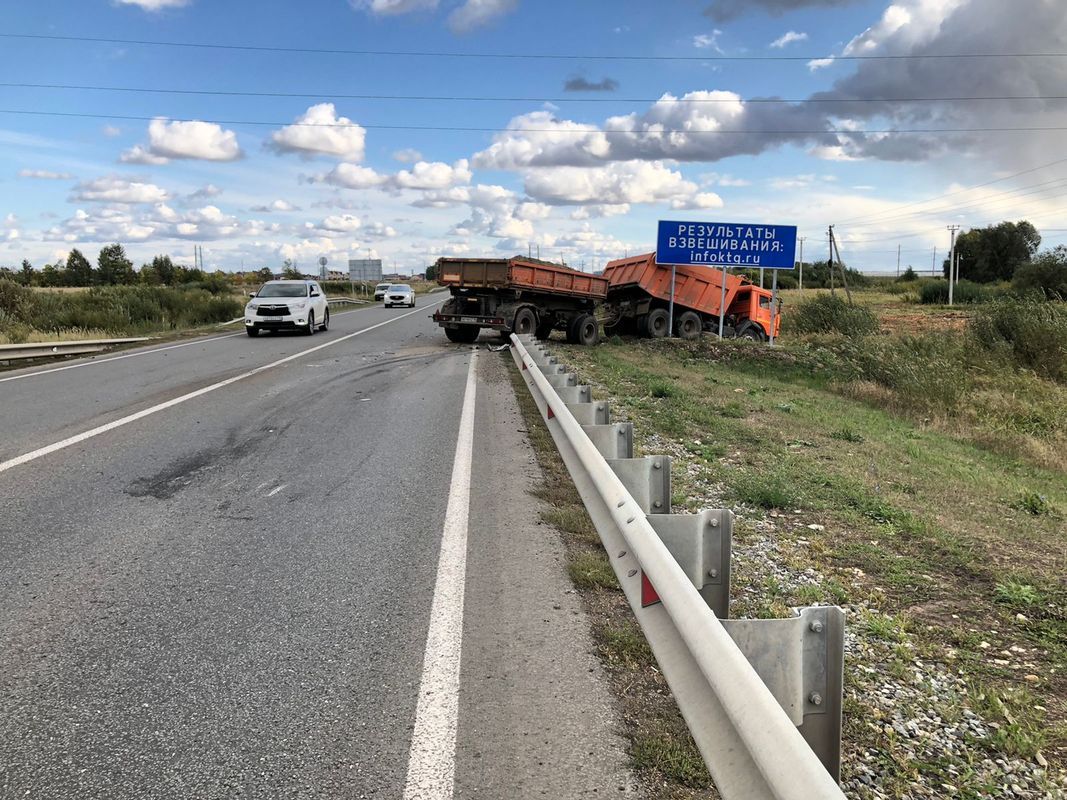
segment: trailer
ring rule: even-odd
[[[553,330],[565,331],[569,342],[590,345],[599,341],[599,324],[594,314],[598,305],[607,298],[608,278],[588,274],[561,265],[529,258],[516,257],[508,259],[440,258],[436,264],[437,283],[448,288],[451,296],[432,317],[452,342],[472,343],[483,329],[504,333],[533,334],[546,339]]]
[[[747,277],[726,273],[724,302],[723,271],[714,267],[678,266],[675,275],[673,332],[682,339],[695,339],[705,330],[717,332],[722,318],[724,335],[762,341],[770,335],[772,293],[755,285]],[[603,275],[610,282],[604,308],[606,333],[630,333],[655,338],[666,336],[670,329],[671,267],[655,263],[655,252],[608,262]],[[778,336],[780,314],[774,314],[774,337]]]

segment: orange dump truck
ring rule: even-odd
[[[474,342],[482,329],[525,334],[532,333],[543,339],[556,329],[565,331],[569,342],[594,345],[599,337],[599,325],[594,314],[597,306],[607,298],[608,280],[559,265],[534,259],[517,257],[509,259],[440,258],[436,265],[437,283],[449,288],[451,296],[433,316],[451,342]]]
[[[703,330],[718,331],[720,315],[724,324],[724,335],[765,341],[770,333],[772,294],[742,276],[726,274],[725,304],[722,302],[723,271],[712,267],[678,266],[676,270],[673,333],[683,339],[696,339]],[[669,330],[671,287],[671,267],[657,265],[654,252],[612,261],[605,266],[604,276],[609,282],[605,328],[606,333],[630,333],[652,337],[665,337]],[[780,315],[776,313],[774,337],[778,336]]]

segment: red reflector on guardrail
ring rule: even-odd
[[[551,406],[547,406],[547,418],[550,419],[555,418],[555,414]]]
[[[661,602],[660,598],[653,585],[643,570],[641,576],[641,599],[642,607],[647,607]]]

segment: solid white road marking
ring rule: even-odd
[[[307,355],[324,349],[392,323],[426,309],[416,309],[385,321],[307,349],[216,383],[188,393],[57,442],[0,463],[0,473],[120,427],[224,387],[238,382]]]
[[[207,338],[200,338],[187,342],[149,349],[142,350],[112,357],[88,360],[62,366],[0,378],[0,383],[38,376],[89,366],[104,364],[114,361],[137,357],[198,344],[203,344],[244,335],[244,331],[233,333]],[[351,313],[360,309],[354,309],[347,311],[337,312],[330,317]]]
[[[267,497],[271,497],[282,491],[288,484],[282,484],[274,489],[268,493]]]
[[[477,353],[473,351],[468,372],[444,525],[437,573],[403,800],[449,800],[453,797],[463,621],[467,545],[476,386]]]

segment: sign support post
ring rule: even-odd
[[[721,288],[721,295],[719,311],[719,325],[718,336],[721,342],[724,336],[724,325],[726,294],[727,268],[724,264],[722,269]]]
[[[673,327],[674,313],[675,297],[676,275],[676,265],[671,264],[671,276],[670,295],[669,310],[668,333],[668,338],[673,337]]]
[[[770,317],[769,346],[774,347],[774,337],[777,305],[778,285],[778,269],[773,270],[772,287],[772,293]]]

